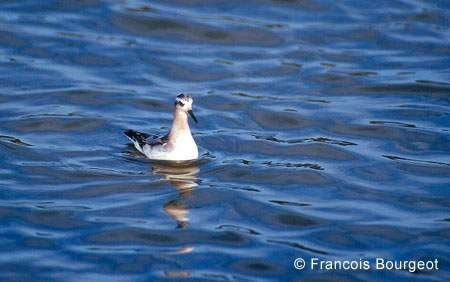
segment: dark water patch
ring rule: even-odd
[[[299,215],[289,214],[279,214],[276,221],[281,224],[291,226],[307,227],[308,226],[318,224],[313,220]]]
[[[296,206],[303,207],[310,206],[310,204],[304,203],[300,203],[288,201],[276,200],[270,200],[270,202],[278,204],[284,206]]]
[[[89,199],[99,197],[104,197],[116,195],[123,193],[123,194],[134,193],[147,193],[150,191],[154,192],[164,188],[165,187],[165,183],[161,181],[155,181],[153,182],[134,183],[130,183],[124,182],[125,183],[103,184],[101,183],[81,186],[83,187],[67,190],[50,192],[50,195],[54,197],[60,196],[66,199]]]
[[[443,135],[421,129],[406,127],[399,127],[375,125],[343,124],[324,124],[331,133],[342,135],[346,135],[350,138],[368,138],[388,140],[398,142],[398,146],[408,148],[415,148],[420,150],[420,144],[426,144],[428,150],[445,151],[447,146],[445,142],[435,142],[439,140],[445,141],[447,137]],[[415,142],[404,142],[404,140],[412,140]]]
[[[229,65],[233,65],[234,63],[232,61],[221,59],[218,59],[214,60],[215,63]]]
[[[208,110],[219,111],[232,111],[247,110],[250,105],[250,103],[239,100],[234,99],[230,99],[230,98],[224,95],[208,95],[206,96],[201,98],[201,102],[203,107],[207,108]],[[216,112],[214,112],[214,115],[220,115]],[[234,95],[233,93],[230,95]]]
[[[420,161],[419,162],[415,161],[407,160],[407,162],[412,162],[407,164],[401,162],[398,166],[399,169],[407,173],[414,175],[425,176],[432,177],[436,179],[442,178],[446,179],[450,178],[450,169],[449,164],[441,164],[443,163],[434,164],[433,162],[429,163]]]
[[[450,113],[448,110],[442,109],[417,108],[401,107],[403,108],[394,109],[388,112],[385,111],[385,115],[394,116],[398,119],[406,119],[416,121],[435,119],[442,119],[442,126],[446,126],[445,120],[450,117]]]
[[[36,185],[43,185],[41,186],[49,185],[48,188],[51,188],[62,181],[67,185],[78,183],[88,183],[91,181],[105,181],[113,179],[126,179],[129,175],[112,172],[110,171],[99,173],[99,170],[84,170],[77,168],[62,165],[60,161],[56,160],[50,163],[47,161],[40,164],[25,164],[17,170],[18,173],[22,173],[29,176],[33,180]]]
[[[229,27],[226,29],[215,26],[208,25],[197,22],[191,22],[187,23],[181,18],[164,18],[160,16],[145,16],[134,14],[117,13],[113,15],[111,20],[116,26],[125,31],[136,35],[145,36],[174,41],[187,43],[194,42],[198,44],[212,44],[254,46],[275,46],[280,44],[284,41],[280,37],[270,31],[254,27],[247,26]]]
[[[239,178],[242,183],[247,183],[258,184],[258,183],[278,186],[306,185],[325,185],[330,182],[327,179],[326,175],[320,173],[315,170],[305,170],[295,171],[288,169],[260,169],[256,171],[250,167],[242,166],[244,167],[238,167],[234,165],[221,165],[221,175],[216,174],[215,177],[220,181],[225,181],[229,179]]]
[[[405,232],[399,228],[390,226],[372,226],[372,228],[362,228],[359,226],[352,225],[347,227],[348,232],[349,231],[357,237],[361,236],[373,237],[377,237],[381,234],[385,234],[384,240],[388,242],[384,243],[391,242],[393,245],[404,240],[408,240],[409,236]],[[380,243],[382,242],[377,242]]]
[[[370,121],[370,124],[379,125],[393,125],[397,126],[413,128],[416,127],[414,124],[410,124],[398,122],[388,121]]]
[[[296,168],[308,168],[316,170],[324,170],[319,164],[303,163],[294,163],[284,162],[262,161],[251,161],[243,159],[239,160],[227,160],[223,162],[224,164],[233,163],[240,163],[245,165],[254,167],[258,166],[275,167]]]
[[[129,103],[136,107],[137,108],[141,108],[148,111],[158,111],[169,110],[170,107],[168,107],[167,103],[151,98],[136,98],[131,101],[127,101],[125,100],[121,103]]]
[[[321,62],[320,65],[327,67],[333,68],[331,67],[336,67],[336,65],[332,63]]]
[[[200,240],[206,243],[215,243],[229,245],[244,245],[248,243],[246,239],[237,233],[230,231],[225,231],[209,232],[181,230],[171,232],[171,235],[167,234],[161,230],[149,230],[138,228],[127,228],[125,229],[117,229],[105,231],[95,234],[89,235],[86,241],[96,244],[115,244],[120,243],[121,245],[132,244],[144,244],[148,246],[176,246],[182,244],[191,244],[199,241]]]
[[[368,181],[375,181],[379,183],[395,181],[398,177],[398,175],[393,167],[389,166],[381,166],[372,164],[362,166],[351,168],[349,172],[354,175],[361,179],[364,179]]]
[[[16,34],[16,33],[3,30],[1,31],[0,32],[0,45],[10,47],[10,48],[15,47],[13,48],[21,47],[25,46],[27,43],[27,41]]]
[[[230,189],[241,190],[249,192],[261,192],[261,190],[255,188],[247,187],[235,187],[231,186],[229,187]]]
[[[298,74],[298,67],[292,67],[292,65],[281,64],[280,66],[263,67],[255,68],[255,70],[249,73],[250,76],[255,77],[263,77],[267,79],[267,77],[275,77],[291,76],[297,74]]]
[[[417,83],[430,84],[441,85],[446,86],[450,86],[450,83],[445,82],[441,82],[428,80],[416,80]]]
[[[404,83],[402,84],[393,84],[375,85],[371,86],[361,87],[361,91],[369,93],[391,93],[409,95],[415,95],[420,94],[432,96],[441,96],[445,97],[450,91],[450,87],[446,85],[435,85],[416,83]]]
[[[150,5],[140,5],[142,6],[130,7],[125,10],[132,12],[153,12],[153,13],[157,11],[154,7],[153,9]]]
[[[330,103],[330,101],[321,99],[308,99],[307,101],[315,103],[321,103],[326,104]]]
[[[82,38],[85,37],[81,34],[69,32],[58,32],[57,34],[64,37],[77,38]]]
[[[324,137],[308,138],[300,139],[286,140],[282,139],[272,136],[261,136],[255,135],[254,137],[257,139],[261,139],[274,142],[281,143],[295,144],[298,143],[315,143],[315,142],[319,143],[332,144],[336,145],[345,146],[357,145],[357,144],[347,141],[335,140],[328,138]]]
[[[280,273],[282,271],[283,267],[277,263],[273,262],[269,263],[263,260],[257,259],[243,259],[236,262],[231,265],[231,269],[235,269],[240,272],[255,274],[267,274],[276,275]]]
[[[290,8],[293,8],[297,10],[303,10],[313,12],[311,11],[318,12],[325,11],[329,9],[328,6],[321,4],[316,1],[306,0],[308,1],[288,0],[269,0],[277,4],[285,5]]]
[[[303,245],[299,243],[286,241],[270,240],[267,241],[270,243],[272,243],[286,245],[291,247],[300,249],[305,251],[310,252],[314,254],[323,255],[328,255],[328,253],[323,251],[308,247]]]
[[[119,65],[121,63],[109,57],[96,54],[83,54],[73,58],[73,59],[75,63],[86,66],[105,67],[114,67]]]
[[[318,73],[307,77],[308,80],[311,80],[311,82],[326,85],[331,85],[338,84],[345,85],[347,89],[347,91],[357,85],[358,85],[358,82],[354,76],[350,76],[330,71],[331,72]]]
[[[31,146],[33,145],[24,142],[17,138],[9,136],[4,135],[0,135],[0,140],[4,141],[8,141],[15,144],[25,146]]]
[[[13,124],[7,122],[3,125],[10,130],[14,130],[25,133],[38,132],[48,131],[59,132],[88,132],[93,131],[103,126],[104,126],[105,122],[103,120],[95,118],[66,117],[65,118],[61,117],[39,117],[41,118],[33,117],[23,118],[14,122]]]
[[[314,121],[308,120],[297,114],[284,112],[275,113],[271,111],[269,111],[262,109],[258,109],[260,110],[250,112],[250,118],[254,121],[260,126],[265,129],[300,129],[305,127],[314,125]]]
[[[162,76],[170,77],[172,79],[178,80],[195,82],[206,81],[212,81],[221,80],[233,77],[234,75],[233,73],[222,70],[213,70],[210,68],[206,68],[203,66],[195,65],[191,63],[179,61],[175,63],[169,60],[154,60],[153,64],[159,68]]]
[[[243,97],[257,99],[259,100],[260,99],[268,99],[268,98],[272,99],[274,97],[269,97],[258,95],[252,95],[247,93],[241,92],[235,92],[230,95]],[[274,98],[277,99],[279,98]]]
[[[281,159],[291,159],[295,157],[300,158],[312,158],[339,160],[353,160],[359,157],[352,152],[322,143],[298,144],[280,144],[277,142],[269,142],[262,140],[244,140],[227,136],[222,136],[221,138],[217,138],[217,136],[203,136],[202,139],[203,146],[214,146],[221,151],[227,151],[229,155],[241,156],[245,155],[252,154],[268,161],[274,158]]]
[[[340,228],[339,230],[335,230],[331,233],[327,230],[314,232],[310,235],[314,237],[313,241],[315,245],[319,245],[323,247],[328,248],[334,247],[334,251],[338,252],[345,249],[350,250],[354,252],[358,252],[358,250],[364,250],[364,252],[370,252],[376,247],[363,239],[362,240],[358,239],[356,234],[348,233],[346,229]]]
[[[74,205],[36,205],[36,209],[37,208],[48,210],[50,209],[61,210],[90,210],[93,209],[87,206],[83,206],[79,205],[80,206]]]
[[[22,208],[20,209],[12,207],[4,207],[2,214],[5,219],[10,220],[14,220],[24,222],[31,225],[46,228],[58,230],[69,230],[79,228],[87,228],[91,226],[91,223],[76,217],[73,212],[54,210],[26,209]]]
[[[282,62],[282,65],[291,67],[296,69],[300,69],[302,66],[302,65],[297,63],[291,62]]]
[[[365,76],[376,75],[379,73],[367,71],[361,71],[359,72],[354,72],[350,73],[350,75],[355,76]]]
[[[92,235],[87,238],[87,242],[98,244],[106,244],[115,243],[126,244],[143,243],[148,244],[155,245],[173,244],[179,241],[175,236],[168,235],[136,228],[128,228],[126,229],[117,229],[113,230],[105,231]]]
[[[262,163],[262,164],[270,167],[284,167],[291,168],[289,167],[298,168],[308,168],[316,170],[323,170],[323,169],[320,165],[316,164],[304,163],[282,163],[278,162],[267,161]]]
[[[248,201],[239,200],[235,200],[233,204],[235,208],[239,208],[239,215],[243,217],[251,216],[253,218],[253,222],[258,222],[263,225],[270,222],[271,228],[282,230],[285,228],[285,230],[305,229],[320,226],[326,223],[326,220],[298,212],[288,211],[279,206],[276,206],[268,204],[264,204],[252,200],[252,205],[248,205]],[[266,212],[262,213],[260,212],[263,207]]]
[[[63,100],[67,103],[78,105],[93,106],[99,107],[100,106],[106,106],[120,102],[122,103],[127,102],[124,100],[119,100],[118,93],[109,93],[97,90],[89,89],[67,89],[47,93],[44,94],[51,99]]]
[[[446,163],[431,161],[418,160],[406,158],[396,156],[384,155],[382,156],[392,160],[398,160],[409,161],[414,163],[414,162],[418,163],[433,164],[441,165],[446,166],[450,166],[450,164]]]
[[[41,238],[27,238],[23,240],[23,245],[29,248],[38,249],[52,249],[56,247],[56,245],[53,240]]]
[[[252,52],[249,50],[244,50],[230,50],[228,54],[228,55],[232,60],[241,62],[244,61],[262,60],[267,57],[267,52],[263,50],[260,51],[262,52]]]
[[[260,235],[260,233],[250,228],[246,228],[232,225],[221,225],[216,228],[217,229],[221,230],[221,229],[233,231],[242,232],[247,233],[253,235]]]

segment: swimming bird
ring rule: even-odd
[[[150,135],[132,130],[128,130],[123,133],[133,142],[136,149],[150,159],[155,160],[181,161],[194,160],[198,159],[198,148],[192,136],[188,121],[188,113],[196,123],[198,122],[192,110],[193,98],[189,95],[180,94],[175,99],[173,115],[173,122],[169,133],[162,137],[154,137],[149,140]]]

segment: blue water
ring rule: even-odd
[[[318,0],[288,1],[223,1],[177,0],[169,1],[1,1],[0,6],[0,281],[293,281],[297,280],[346,281],[450,281],[450,3],[446,1],[340,1]],[[194,110],[200,123],[191,125],[202,156],[197,163],[181,166],[152,163],[135,151],[121,132],[129,128],[154,134],[166,132],[170,126],[174,96],[189,92],[194,98]],[[295,270],[294,260],[301,257],[307,260],[373,260],[379,257],[391,260],[439,260],[439,269],[410,272],[403,270]]]

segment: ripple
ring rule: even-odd
[[[270,202],[285,206],[297,206],[301,207],[310,206],[310,204],[304,203],[300,203],[288,201],[276,200],[270,200]]]
[[[418,160],[406,158],[395,156],[384,155],[382,156],[392,160],[403,160],[407,161],[423,163],[434,164],[449,166],[450,166],[450,164],[446,163],[431,161]]]
[[[283,163],[268,161],[264,162],[261,164],[271,167],[290,167],[301,168],[301,167],[314,169],[315,170],[323,170],[323,169],[320,165],[316,164],[304,163]]]
[[[15,144],[23,146],[31,146],[33,145],[24,142],[17,138],[9,136],[1,135],[0,136],[0,140],[3,140],[8,141]]]
[[[261,136],[255,135],[254,137],[257,139],[262,139],[279,143],[286,143],[290,144],[303,143],[315,143],[315,142],[319,143],[332,144],[336,145],[345,146],[357,145],[358,144],[352,142],[340,140],[335,140],[324,137],[311,138],[297,139],[286,140],[277,138],[273,136]],[[378,123],[373,123],[376,124]]]
[[[298,243],[294,242],[284,241],[272,240],[268,240],[269,243],[273,243],[287,245],[291,247],[297,248],[303,250],[316,254],[321,255],[329,255],[328,253],[323,251],[308,247]]]
[[[250,228],[246,228],[233,225],[221,225],[216,228],[218,229],[222,229],[226,230],[242,232],[247,233],[253,235],[260,235],[260,233]]]
[[[400,122],[390,121],[370,121],[370,124],[379,125],[392,125],[404,127],[414,128],[417,127],[413,124],[409,124]]]

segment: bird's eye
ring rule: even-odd
[[[180,101],[176,101],[175,104],[176,106],[177,104],[180,105],[182,108],[184,105],[184,103]]]

